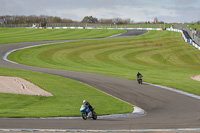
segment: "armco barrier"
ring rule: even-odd
[[[143,30],[163,30],[163,28],[104,28],[90,27],[45,27],[47,28],[43,27],[37,27],[40,29],[119,29],[128,30],[132,29]]]
[[[196,48],[199,50],[200,50],[200,46],[194,42],[192,41],[194,40],[188,39],[186,38],[182,30],[170,28],[165,29],[168,31],[172,31],[179,32],[181,33],[183,38],[185,42],[187,42],[191,44]]]

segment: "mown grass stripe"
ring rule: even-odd
[[[0,28],[0,44],[12,43],[23,42],[41,41],[56,40],[68,40],[77,39],[96,38],[106,37],[110,36],[126,32],[125,30],[115,30],[97,29],[94,30],[90,29],[81,29],[83,30],[75,29],[58,29],[60,30],[54,29],[35,29],[17,28]]]

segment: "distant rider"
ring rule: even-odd
[[[142,82],[142,76],[143,78],[142,73],[141,75],[138,71],[137,76],[138,84],[140,79]]]
[[[83,104],[84,106],[89,108],[89,109],[92,113],[93,115],[93,110],[94,110],[92,106],[91,106],[89,102],[86,101],[88,100],[83,100]]]

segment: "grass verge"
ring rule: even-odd
[[[98,90],[79,82],[74,81],[70,79],[65,78],[48,74],[19,70],[4,68],[0,68],[0,75],[13,76],[20,77],[29,81],[37,85],[46,91],[50,92],[55,96],[49,97],[38,96],[20,95],[12,94],[0,93],[0,117],[54,117],[75,116],[79,116],[82,114],[79,110],[82,103],[83,99],[87,99],[95,108],[96,112],[100,115],[132,112],[133,106],[117,99],[106,94]],[[104,105],[104,108],[101,106]]]

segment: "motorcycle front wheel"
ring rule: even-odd
[[[82,118],[85,120],[87,120],[87,114],[86,113],[82,113]]]
[[[142,84],[142,78],[140,81],[140,84]]]
[[[138,84],[142,84],[142,79],[138,79]]]

